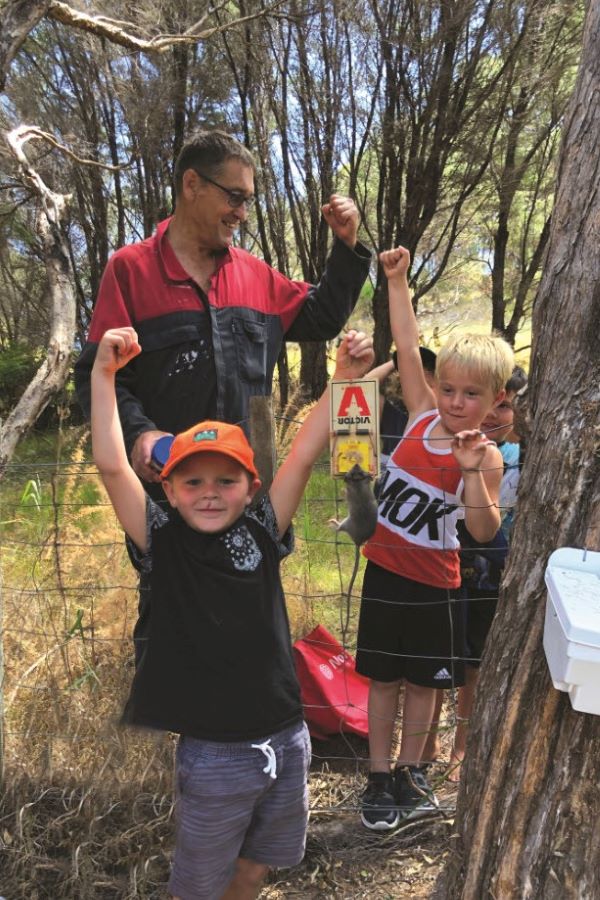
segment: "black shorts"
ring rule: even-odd
[[[419,583],[390,572],[368,560],[364,576],[357,642],[356,668],[359,673],[376,681],[389,682],[405,679],[417,685],[438,688],[458,687],[464,685],[464,612],[458,599],[458,589],[442,589]]]
[[[466,663],[475,668],[479,668],[484,648],[496,611],[498,599],[498,589],[483,590],[464,586],[461,591],[463,599],[463,612],[465,624],[466,644]]]

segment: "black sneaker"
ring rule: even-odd
[[[407,817],[412,815],[429,813],[438,809],[439,803],[421,768],[417,766],[404,766],[394,769],[394,790],[396,803],[401,815]]]
[[[377,831],[390,831],[397,827],[400,821],[400,815],[394,795],[394,781],[391,774],[375,772],[369,774],[367,786],[362,798],[361,813],[362,824],[369,829]]]

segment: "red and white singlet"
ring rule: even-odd
[[[455,588],[460,586],[459,545],[456,526],[457,519],[463,515],[462,504],[463,482],[460,467],[450,449],[441,449],[436,441],[430,442],[429,435],[439,421],[437,409],[421,413],[408,428],[390,457],[382,482],[379,498],[378,524],[374,534],[365,545],[363,552],[367,558],[383,568],[409,579],[441,588]]]

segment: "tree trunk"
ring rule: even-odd
[[[307,402],[318,399],[324,391],[328,382],[326,347],[325,342],[319,341],[300,343],[301,353],[300,384],[304,397]]]
[[[600,0],[590,0],[580,69],[564,133],[557,194],[545,267],[535,306],[533,358],[529,397],[533,427],[519,493],[519,510],[497,617],[488,641],[458,801],[455,848],[437,890],[438,898],[539,898],[544,900],[600,897],[600,717],[573,711],[567,695],[552,688],[542,647],[545,597],[544,572],[549,554],[558,546],[600,548],[600,254],[598,250],[600,211],[600,54]]]

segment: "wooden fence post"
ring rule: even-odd
[[[272,400],[271,396],[251,396],[249,407],[250,442],[254,451],[256,465],[262,484],[260,496],[264,495],[269,489],[274,477],[276,460]]]

